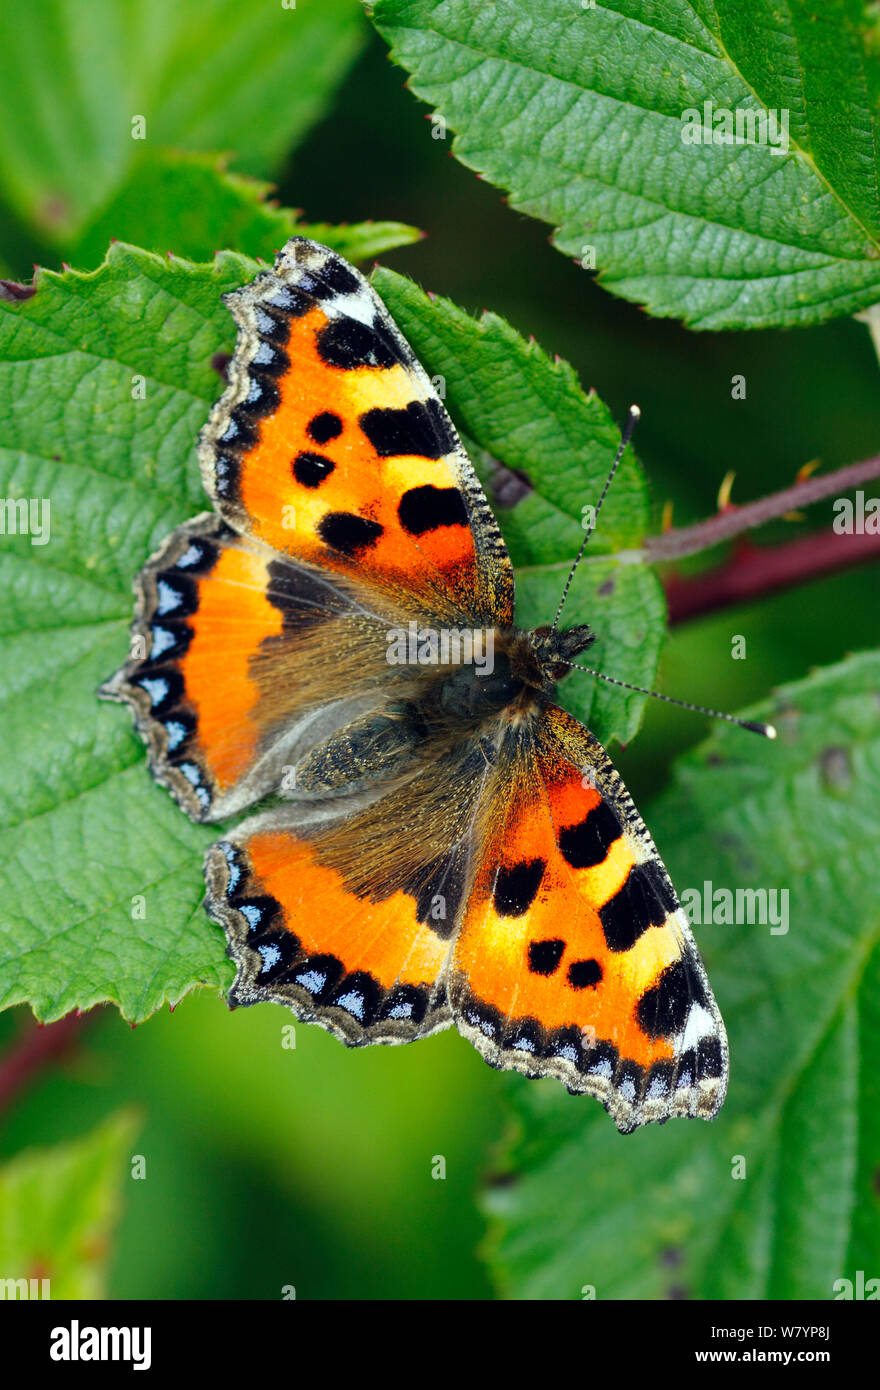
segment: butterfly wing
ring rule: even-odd
[[[455,946],[449,979],[450,1000],[458,1027],[494,1066],[560,1079],[572,1092],[597,1096],[623,1132],[677,1115],[713,1117],[723,1103],[729,1059],[725,1031],[685,917],[651,837],[602,747],[577,721],[558,708],[549,707],[533,730],[523,735],[505,796],[500,797],[480,851],[481,861]]]
[[[267,796],[296,792],[296,773],[303,756],[332,732],[404,694],[414,681],[412,669],[388,665],[387,633],[396,616],[388,605],[379,606],[354,581],[288,562],[251,537],[239,535],[213,512],[175,530],[138,576],[131,658],[101,690],[103,695],[129,702],[149,750],[152,770],[194,820],[219,820]]]
[[[240,330],[227,387],[202,433],[199,452],[205,486],[221,514],[236,530],[259,538],[280,554],[345,574],[418,599],[420,608],[438,615],[469,614],[472,624],[513,621],[513,573],[504,543],[479,482],[437,392],[367,280],[339,256],[307,239],[294,237],[278,255],[273,269],[262,272],[250,285],[225,297]]]
[[[251,819],[209,850],[206,860],[207,908],[228,934],[230,953],[238,967],[229,1002],[237,1006],[269,1001],[285,1004],[303,1021],[319,1023],[350,1046],[411,1041],[452,1023],[445,984],[453,939],[470,881],[473,822],[490,769],[478,746],[463,746],[449,750],[426,767],[420,764],[387,794],[347,799],[344,815],[338,806],[290,806]]]
[[[226,298],[240,329],[227,389],[202,432],[199,451],[205,484],[218,510],[176,530],[138,576],[132,657],[101,692],[129,703],[149,748],[153,772],[195,820],[220,820],[294,784],[301,758],[343,725],[410,696],[414,672],[388,664],[388,634],[413,620],[420,626],[508,625],[513,617],[513,570],[484,494],[437,393],[377,296],[360,274],[335,254],[304,238],[292,238],[269,271]]]

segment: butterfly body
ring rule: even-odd
[[[138,580],[134,654],[103,692],[129,703],[148,746],[153,773],[196,821],[225,821],[256,811],[210,848],[206,859],[207,909],[223,927],[237,972],[230,1003],[281,1002],[350,1045],[410,1042],[454,1023],[492,1065],[560,1080],[570,1091],[598,1096],[622,1131],[675,1115],[713,1116],[724,1099],[728,1066],[725,1031],[683,913],[646,827],[599,742],[556,703],[556,685],[594,636],[586,625],[521,632],[513,623],[513,571],[495,519],[442,403],[376,294],[355,270],[327,249],[295,237],[253,284],[227,297],[240,329],[227,389],[202,433],[199,460],[214,510],[177,529],[145,566]]]

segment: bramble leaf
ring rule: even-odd
[[[0,199],[46,244],[63,250],[101,213],[126,183],[142,154],[164,147],[235,152],[237,168],[266,177],[317,118],[362,44],[364,33],[357,0],[299,0],[299,4],[247,6],[233,0],[35,0],[0,11]]]
[[[197,261],[207,261],[216,250],[229,247],[251,257],[270,261],[291,235],[303,235],[326,244],[353,262],[368,260],[384,252],[419,240],[419,230],[397,222],[366,222],[349,226],[301,222],[296,212],[268,201],[272,186],[228,171],[225,160],[215,155],[164,150],[141,159],[115,197],[68,252],[70,262],[80,270],[99,265],[113,240],[132,242],[159,254],[169,253]]]
[[[606,0],[594,5],[575,0],[503,0],[477,7],[468,0],[377,0],[369,12],[397,62],[409,70],[412,90],[434,107],[456,136],[452,150],[462,162],[509,192],[512,207],[553,224],[556,247],[597,273],[603,286],[663,316],[679,317],[694,328],[712,329],[804,325],[864,309],[880,300],[880,182],[877,129],[878,58],[862,37],[863,11],[857,0],[790,0],[784,5],[762,0]]]

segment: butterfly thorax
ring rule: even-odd
[[[571,657],[595,641],[594,635],[585,624],[562,632],[544,626],[530,633],[516,629],[490,629],[480,662],[473,661],[440,670],[425,689],[424,705],[440,717],[477,724],[503,715],[516,723],[537,713],[555,697],[556,683],[566,674]]]

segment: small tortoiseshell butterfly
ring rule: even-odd
[[[714,1117],[723,1101],[729,1072],[726,1033],[687,922],[647,828],[598,740],[555,703],[556,682],[593,639],[590,627],[514,629],[514,573],[496,521],[446,410],[376,293],[342,257],[308,240],[294,237],[252,284],[226,297],[240,331],[226,390],[200,435],[203,482],[216,508],[175,530],[136,581],[135,653],[101,692],[131,704],[156,777],[195,821],[222,821],[272,797],[275,803],[211,847],[206,857],[207,910],[225,929],[237,972],[230,1003],[279,1002],[351,1045],[408,1042],[455,1024],[491,1065],[558,1081],[600,1099],[622,1132],[674,1116]]]

